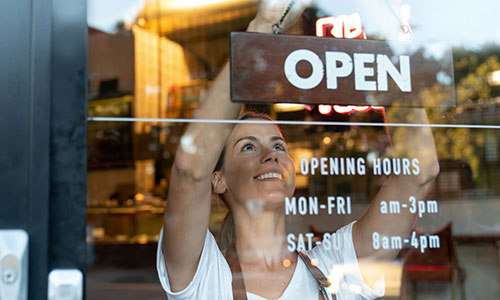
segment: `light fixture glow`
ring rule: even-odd
[[[292,262],[288,259],[284,259],[282,263],[284,267],[288,268],[289,266],[290,268],[291,263]]]
[[[286,112],[299,111],[304,109],[305,107],[304,105],[300,104],[295,104],[283,103],[279,103],[281,104],[276,104],[275,107],[276,111],[281,112]]]
[[[496,70],[498,71],[490,72],[488,75],[487,79],[490,86],[496,86],[500,85],[500,70]]]
[[[201,6],[206,6],[219,3],[228,2],[228,0],[173,0],[175,1],[171,1],[168,5],[172,7],[179,8],[191,8]]]
[[[142,193],[137,193],[135,196],[135,200],[139,202],[140,202],[144,201],[145,197]]]

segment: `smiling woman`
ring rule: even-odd
[[[250,124],[251,120],[262,120],[273,121],[268,115],[251,112],[246,112],[239,117],[238,120],[249,120],[249,124],[242,124],[238,125],[239,131],[234,130],[232,134],[236,137],[251,129],[250,135],[237,138],[232,147],[230,143],[231,139],[229,139],[222,151],[217,162],[212,180],[214,184],[219,183],[224,164],[231,166],[231,161],[226,163],[226,153],[228,148],[232,148],[232,152],[238,151],[238,146],[241,154],[249,151],[254,154],[246,154],[246,156],[251,156],[258,157],[258,151],[262,151],[263,146],[259,144],[262,140],[262,136],[259,137],[255,136],[256,133],[269,134],[269,141],[262,141],[269,143],[272,149],[280,152],[287,153],[287,149],[285,141],[278,127],[272,124],[262,125],[262,130],[252,130],[256,124]],[[257,175],[253,176],[253,180],[264,182],[267,181],[287,182],[294,174],[293,167],[291,172],[288,168],[284,169],[271,158],[265,170],[261,170]],[[224,220],[219,239],[219,245],[221,249],[227,249],[234,236],[234,221],[231,209]],[[244,204],[253,214],[262,209],[264,204],[261,198],[256,198]],[[228,203],[224,193],[215,191],[220,199],[229,207],[231,207]],[[289,156],[286,160],[290,160],[292,166],[293,164]],[[236,177],[241,176],[238,173]]]
[[[252,300],[273,299],[373,299],[384,294],[383,281],[370,288],[364,281],[365,269],[358,264],[358,259],[366,257],[393,257],[396,252],[392,250],[375,251],[371,244],[370,234],[375,231],[381,235],[408,235],[415,216],[406,212],[395,217],[390,227],[380,211],[380,202],[394,195],[423,198],[438,170],[431,132],[428,128],[416,129],[403,136],[417,137],[426,150],[410,141],[402,141],[410,150],[406,155],[413,157],[420,155],[421,172],[412,177],[398,176],[390,177],[374,198],[370,207],[360,219],[343,227],[325,241],[306,253],[290,251],[287,239],[285,199],[293,197],[295,186],[295,167],[279,128],[265,115],[246,113],[239,118],[244,123],[190,123],[177,151],[170,181],[167,204],[157,257],[157,267],[161,283],[170,299],[248,299]],[[230,101],[229,84],[229,68],[227,64],[210,88],[206,98],[196,111],[195,117],[199,119],[237,119],[242,105]],[[296,1],[294,6],[284,0],[267,0],[261,2],[258,14],[248,27],[248,31],[269,32],[285,10],[292,8],[282,26],[285,30],[304,8],[307,1]],[[231,212],[226,218],[219,249],[212,234],[208,229],[211,201],[214,193],[227,204]],[[420,111],[413,116],[415,121],[425,122],[425,115]],[[333,286],[325,279],[333,269]],[[269,120],[265,124],[255,121]]]

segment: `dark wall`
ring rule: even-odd
[[[45,299],[47,294],[47,280],[49,271],[55,267],[83,269],[85,264],[85,246],[86,110],[86,51],[87,47],[86,2],[82,0],[63,1],[59,0],[1,0],[0,5],[0,82],[0,229],[13,228],[23,228],[29,233],[29,299]]]

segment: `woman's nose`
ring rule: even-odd
[[[269,150],[263,156],[263,157],[262,161],[265,162],[275,161],[278,162],[278,156],[276,152],[277,151]]]

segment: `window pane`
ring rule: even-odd
[[[330,247],[344,259],[349,248],[341,248],[341,235],[333,235],[337,230],[367,214],[381,214],[384,227],[374,226],[360,234],[369,246],[368,250],[354,243],[355,254],[376,253],[395,249],[396,259],[357,260],[365,283],[372,288],[383,272],[385,281],[385,299],[404,299],[408,297],[451,299],[458,295],[470,298],[489,298],[498,294],[499,271],[499,237],[498,218],[500,189],[499,185],[500,95],[500,38],[497,33],[499,4],[490,1],[425,3],[421,1],[383,1],[316,1],[286,33],[291,35],[316,36],[323,41],[354,38],[364,46],[362,39],[400,43],[413,49],[411,58],[413,95],[422,101],[427,119],[417,117],[419,109],[409,109],[403,105],[332,106],[336,104],[360,104],[343,95],[327,98],[321,106],[306,99],[302,104],[276,103],[272,104],[246,103],[244,109],[266,114],[273,120],[256,119],[262,123],[276,123],[284,139],[294,175],[293,192],[281,197],[279,213],[287,222],[282,241],[292,258],[298,259],[295,250],[307,251],[317,246]],[[183,135],[187,128],[197,122],[195,112],[205,100],[214,105],[208,92],[230,56],[230,32],[244,31],[259,9],[258,1],[122,1],[115,3],[89,0],[88,203],[88,298],[118,297],[122,299],[160,299],[166,297],[156,271],[157,248],[160,230],[166,222],[189,217],[187,212],[164,216],[166,207],[176,205],[168,193],[177,187],[171,178],[178,149],[199,154],[217,145],[196,148],[196,137]],[[211,210],[206,220],[200,212],[198,223],[206,222],[216,241],[223,244],[222,227],[228,211],[224,198],[207,189],[205,195]],[[377,75],[378,61],[357,63],[352,54],[352,72],[347,75],[335,75],[339,86],[355,86],[355,73],[364,68],[372,69],[361,78],[380,91],[384,84]],[[330,292],[367,293],[361,282],[344,280],[355,271],[329,267]],[[247,291],[270,298],[286,293],[287,284],[279,291],[265,289],[267,273],[257,268],[256,275],[251,280],[242,263]],[[272,195],[261,192],[262,199],[246,199],[244,211],[250,215],[272,210],[268,201]],[[215,145],[223,132],[212,125],[224,123],[218,117],[204,119],[198,131],[212,138]],[[394,71],[388,71],[388,89],[398,86],[396,74],[402,70],[395,48],[385,64],[394,64]],[[407,233],[386,234],[376,228],[398,229],[399,219],[404,214],[416,220]],[[254,174],[253,179],[268,182],[285,176],[282,170],[268,169],[265,173]],[[248,58],[258,60],[266,55],[277,57],[283,44],[270,45]],[[428,175],[429,181],[419,182],[434,166],[425,164],[435,148],[440,173]],[[252,93],[263,95],[267,82],[254,77],[249,85]],[[286,273],[298,260],[283,259],[279,275],[288,274],[287,285],[295,271]],[[391,181],[409,182],[426,187],[423,195]],[[313,73],[314,68],[297,64],[296,73],[303,79]],[[241,164],[242,159],[233,161],[240,171],[229,180],[243,180],[246,166]],[[257,152],[263,144],[239,144],[239,151]],[[249,119],[240,121],[253,134],[261,129]],[[382,101],[378,94],[372,93],[362,101]],[[328,67],[317,89],[326,88]],[[270,147],[281,155],[281,144]],[[342,67],[340,61],[329,67],[338,70]],[[298,43],[301,48],[316,50],[311,46]],[[354,51],[365,54],[369,51],[362,47]],[[191,242],[188,235],[179,247]],[[201,174],[213,174],[211,170],[200,170]],[[391,95],[386,103],[397,103]],[[276,52],[266,53],[272,46],[277,48]],[[434,141],[425,139],[430,131]],[[275,88],[276,97],[284,92]],[[255,64],[254,69],[269,67]],[[451,99],[453,105],[441,105]],[[387,186],[396,188],[384,193]]]

